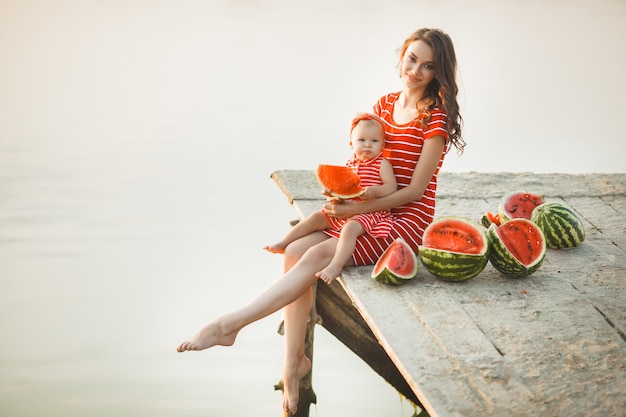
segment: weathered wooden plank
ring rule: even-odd
[[[533,389],[535,396],[527,404],[531,410],[537,410],[536,415],[573,415],[590,416],[617,415],[606,412],[612,408],[616,412],[624,403],[623,390],[626,379],[624,342],[589,301],[575,288],[547,273],[531,277],[516,284],[518,289],[502,294],[492,294],[481,302],[464,303],[464,308],[474,318],[485,334],[501,351],[505,360],[515,370],[515,378]],[[601,398],[596,398],[594,393],[602,391]],[[523,285],[524,290],[519,290],[519,283]]]
[[[622,195],[612,195],[610,196],[606,196],[602,198],[605,203],[614,209],[618,212],[620,216],[626,216],[626,198]]]
[[[590,198],[574,197],[565,199],[565,203],[574,208],[581,216],[586,221],[593,227],[590,231],[593,237],[605,241],[610,241],[614,244],[622,249],[626,253],[626,224],[624,220],[626,212],[626,195],[624,196],[614,196]],[[596,231],[600,233],[598,236],[594,235]]]
[[[517,191],[528,191],[548,197],[586,197],[595,196],[600,197],[626,194],[626,174],[541,174],[528,172],[522,173],[508,173],[504,172],[492,173],[480,173],[476,172],[464,173],[455,173],[441,172],[439,176],[437,197],[460,197],[477,199],[486,198],[494,198],[498,199],[507,193]]]
[[[480,173],[476,172],[458,173],[440,172],[437,194],[439,198],[451,197],[477,199],[493,198],[498,199],[507,193],[518,190],[531,192],[550,197],[598,197],[626,195],[626,174],[565,174],[509,173],[505,172],[491,173]],[[308,170],[281,170],[271,173],[272,177],[290,201],[317,198],[320,192],[320,188],[312,171]]]
[[[455,299],[441,289],[453,284],[441,284],[422,270],[413,281],[401,287],[391,287],[362,278],[372,267],[348,268],[341,278],[346,290],[355,301],[360,311],[366,314],[366,320],[390,355],[424,404],[431,416],[506,415],[525,415],[528,409],[527,403],[535,396],[528,387],[518,381],[498,350],[485,336],[482,330]],[[515,392],[520,401],[510,402],[509,392]]]
[[[623,406],[626,383],[626,345],[622,337],[605,318],[596,301],[614,297],[613,307],[623,315],[626,302],[623,292],[581,291],[559,276],[563,270],[541,270],[527,279],[517,280],[504,277],[490,267],[482,274],[467,283],[446,283],[435,279],[422,269],[416,279],[400,288],[387,287],[363,279],[370,267],[354,271],[348,268],[341,280],[362,311],[368,312],[366,320],[386,348],[395,352],[391,356],[410,382],[432,415],[494,415],[523,416],[533,409],[533,415],[574,415],[597,416],[612,415]],[[601,398],[594,397],[600,386],[605,386]],[[613,273],[626,273],[624,269],[618,267]]]
[[[271,176],[285,195],[291,204],[294,200],[302,200],[321,199],[320,186],[315,177],[314,173],[309,170],[283,170],[273,172]]]
[[[623,217],[626,210],[626,175],[497,174],[497,184],[492,174],[443,174],[439,192],[437,215],[462,215],[478,222],[486,211],[496,212],[500,197],[506,192],[521,190],[543,194],[547,201],[562,201],[578,212],[585,223],[587,238],[582,246],[562,251],[549,250],[541,270],[524,279],[511,279],[500,274],[489,265],[478,277],[463,283],[449,283],[437,279],[421,268],[416,278],[402,287],[387,287],[368,278],[371,267],[346,268],[340,279],[341,285],[395,366],[432,416],[491,415],[523,416],[528,415],[621,416],[626,408],[626,266]],[[314,181],[291,193],[300,216],[320,208],[319,186]],[[307,173],[285,171],[275,177],[278,182],[287,177],[295,185],[311,180]]]

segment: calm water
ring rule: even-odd
[[[626,3],[616,0],[582,1],[471,2],[374,1],[318,2],[276,1],[36,1],[0,0],[0,414],[4,416],[280,416],[280,395],[271,388],[280,378],[283,339],[275,334],[280,312],[242,331],[236,346],[195,354],[175,354],[175,346],[211,318],[250,300],[280,274],[280,259],[259,249],[283,234],[294,214],[268,175],[275,169],[313,167],[321,162],[342,163],[348,155],[347,134],[349,121],[356,112],[368,110],[379,96],[400,87],[395,67],[396,49],[407,34],[421,26],[443,27],[454,38],[459,59],[467,152],[460,158],[451,152],[444,167],[447,171],[624,172],[625,140],[621,121],[625,83]],[[394,390],[322,328],[317,329],[313,384],[318,394],[317,416],[409,416],[412,410]]]

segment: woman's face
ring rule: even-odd
[[[433,51],[431,47],[420,39],[409,44],[402,58],[401,72],[401,76],[406,87],[412,89],[424,90],[428,85],[436,76],[434,57]]]

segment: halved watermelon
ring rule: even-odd
[[[488,230],[490,249],[489,260],[496,269],[502,273],[514,277],[525,277],[535,272],[541,265],[546,253],[546,242],[542,231],[536,224],[527,219],[517,218],[508,221],[499,226],[492,224]]]
[[[434,275],[444,280],[451,281],[463,281],[474,277],[483,271],[488,261],[488,241],[484,229],[466,218],[454,216],[445,216],[434,220],[425,230],[423,236],[423,244],[419,247],[418,254],[425,268]]]
[[[417,257],[409,245],[402,239],[402,238],[398,238],[392,242],[379,259],[375,265],[371,274],[372,278],[381,283],[393,285],[400,285],[415,277],[417,273],[418,267]]]
[[[316,172],[317,179],[324,189],[329,191],[332,196],[343,199],[355,198],[364,193],[365,189],[360,186],[360,179],[354,169],[344,166],[320,164]]]
[[[522,191],[517,191],[503,196],[499,204],[498,213],[499,223],[505,223],[508,219],[521,218],[530,219],[534,208],[544,203],[542,196]]]

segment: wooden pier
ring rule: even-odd
[[[468,173],[462,174],[440,173],[436,216],[460,215],[478,222],[485,212],[497,210],[499,200],[505,193],[522,190],[543,195],[545,201],[566,203],[580,215],[586,228],[586,239],[581,246],[567,250],[549,250],[541,268],[528,278],[516,279],[503,276],[489,264],[479,276],[461,283],[441,281],[420,266],[417,277],[401,287],[386,286],[370,279],[371,267],[349,267],[332,285],[318,284],[315,307],[320,323],[405,396],[419,404],[433,417],[504,416],[572,416],[624,417],[626,411],[626,174],[598,174]],[[287,170],[271,174],[301,218],[318,209],[323,202],[319,187],[311,171]]]

